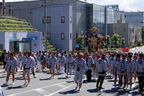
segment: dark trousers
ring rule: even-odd
[[[123,85],[122,80],[123,76],[124,78],[124,89],[126,85],[126,75],[121,75],[121,87]]]
[[[4,67],[3,65],[3,70],[5,68],[6,64],[5,60],[4,62],[3,60]]]
[[[144,85],[144,76],[138,76],[139,86],[140,91],[143,91]]]
[[[92,75],[91,77],[92,71],[91,69],[87,71],[87,82],[91,82],[91,79]]]
[[[106,76],[99,76],[98,79],[96,87],[98,88],[102,88],[102,85],[104,81],[104,77]],[[100,82],[100,87],[99,85]]]

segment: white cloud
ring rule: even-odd
[[[144,0],[86,0],[89,2],[98,4],[103,5],[109,5],[114,4],[118,4],[120,8],[120,10],[127,11],[133,11],[142,10],[140,11],[144,10],[144,8],[143,3],[144,5]]]

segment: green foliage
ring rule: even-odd
[[[57,51],[55,47],[51,44],[48,42],[48,39],[46,44],[47,48],[47,51]],[[44,45],[44,37],[43,39],[43,47]]]
[[[77,40],[76,41],[77,44],[79,44],[79,50],[81,50],[84,44],[84,39],[82,39],[82,36],[78,36]]]
[[[137,46],[141,46],[141,42],[137,42]]]
[[[125,45],[125,38],[121,38],[121,39],[122,44],[121,42],[123,48]]]
[[[110,35],[107,35],[107,43],[109,46],[110,42]]]
[[[3,51],[1,49],[0,51],[0,55],[2,55]]]
[[[144,42],[144,26],[142,26],[142,39]]]
[[[115,46],[116,48],[119,44],[119,35],[118,34],[114,34],[113,37],[113,43]]]
[[[6,18],[2,17],[4,18],[0,17],[0,31],[3,32],[9,31],[10,32],[32,32],[37,31],[31,26],[32,25],[27,22],[16,18]]]

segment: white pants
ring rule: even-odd
[[[41,66],[40,61],[37,61],[37,66],[36,67],[37,69],[41,69]]]
[[[60,72],[61,74],[65,73],[65,67],[64,66],[60,66]]]

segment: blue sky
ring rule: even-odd
[[[102,5],[116,4],[119,4],[120,10],[125,11],[144,11],[144,0],[88,0],[88,2],[96,3]]]
[[[119,4],[120,10],[123,11],[144,11],[144,0],[86,0],[89,2],[98,4],[103,5],[118,4]],[[25,1],[23,0],[6,0],[6,2],[21,1]],[[29,0],[24,0],[27,1]],[[3,0],[0,0],[1,1]]]

